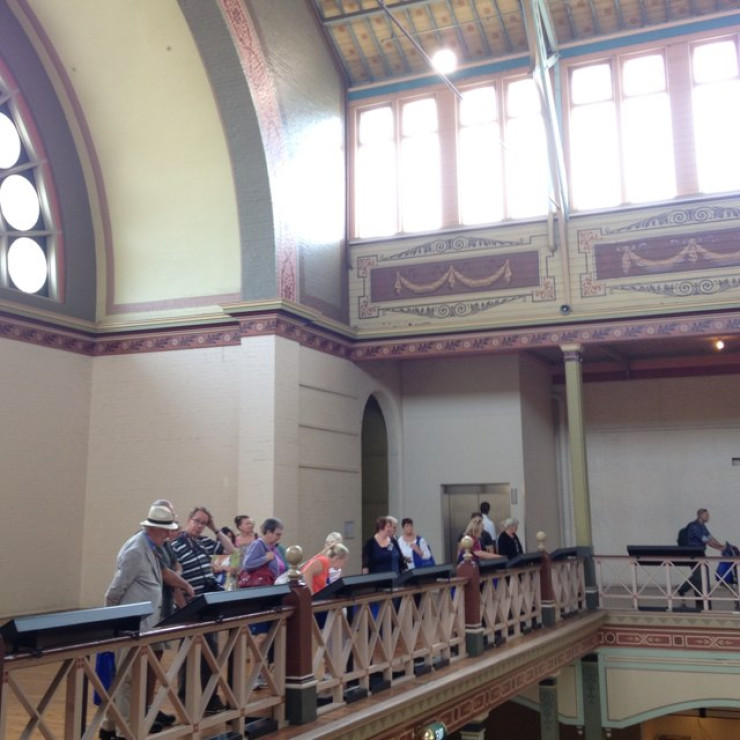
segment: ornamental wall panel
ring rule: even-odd
[[[443,329],[510,324],[543,319],[557,312],[558,284],[561,280],[559,257],[550,249],[544,224],[528,224],[526,233],[520,228],[483,231],[356,246],[351,249],[350,294],[352,327],[361,333],[391,331],[398,328]]]
[[[632,315],[653,311],[668,312],[691,309],[734,307],[740,299],[740,200],[682,205],[610,215],[608,220],[595,224],[579,219],[572,223],[573,235],[571,239],[574,269],[574,312],[597,312],[601,315]]]
[[[543,222],[461,231],[447,235],[388,240],[354,245],[350,251],[350,324],[359,336],[391,334],[410,330],[434,332],[609,319],[736,307],[740,299],[740,198],[650,207],[571,217],[563,243],[556,223],[549,230]]]

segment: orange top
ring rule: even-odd
[[[325,555],[319,554],[305,563],[301,569],[301,572],[305,573],[308,568],[317,562],[321,563],[321,568],[313,577],[310,586],[312,594],[321,590],[327,585],[330,566],[329,558]]]

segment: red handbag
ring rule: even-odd
[[[265,564],[251,571],[243,570],[237,575],[237,588],[247,588],[252,587],[274,585],[275,580],[275,576],[268,564]]]

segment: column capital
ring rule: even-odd
[[[582,351],[583,347],[582,343],[572,342],[560,344],[560,348],[563,353],[564,359],[567,362],[571,362],[575,361],[580,362],[582,361]]]

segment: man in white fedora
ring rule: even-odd
[[[148,517],[140,523],[142,530],[129,539],[122,547],[117,557],[116,572],[105,594],[105,606],[111,606],[150,601],[153,607],[153,614],[141,620],[141,631],[151,630],[160,620],[163,581],[161,563],[156,551],[167,539],[170,531],[177,529],[178,525],[171,509],[160,505],[154,505],[150,508]],[[123,717],[128,719],[130,706],[131,677],[129,672],[116,696],[116,704]],[[120,736],[116,734],[114,721],[109,713],[103,722],[99,736],[101,740],[117,740]],[[160,731],[163,727],[155,722],[150,732]]]

